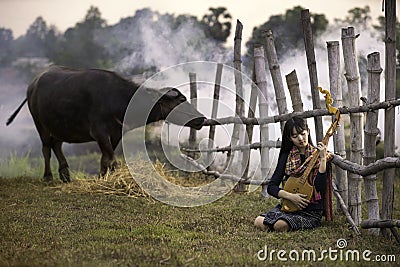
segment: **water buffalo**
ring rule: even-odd
[[[136,128],[152,122],[167,119],[173,123],[198,129],[202,127],[205,117],[186,101],[185,96],[175,88],[166,88],[159,90],[138,90],[140,86],[112,72],[98,69],[78,70],[59,66],[51,66],[32,81],[27,90],[27,97],[7,121],[7,126],[12,122],[22,107],[27,102],[42,143],[42,148],[45,164],[44,179],[48,181],[52,179],[50,164],[51,148],[58,159],[60,179],[64,182],[70,182],[70,177],[68,164],[62,150],[62,142],[81,143],[92,141],[96,141],[101,151],[100,175],[104,175],[109,169],[113,169],[116,164],[114,151],[122,137],[122,127]],[[123,123],[126,110],[131,99],[136,92],[135,99],[140,96],[140,102],[133,120],[126,125]],[[143,114],[141,110],[149,106],[153,107],[148,114]],[[173,116],[168,116],[174,109]]]

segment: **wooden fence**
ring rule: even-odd
[[[395,48],[394,44],[395,10],[395,0],[385,0],[386,33],[385,101],[379,102],[381,69],[379,52],[367,54],[368,88],[367,96],[361,97],[361,84],[355,43],[357,38],[353,27],[343,28],[341,39],[345,73],[348,90],[347,96],[349,107],[343,106],[343,95],[341,85],[340,60],[340,41],[327,42],[330,89],[335,105],[342,114],[350,114],[350,151],[349,160],[346,159],[344,126],[339,128],[333,138],[334,156],[332,161],[335,166],[334,193],[337,198],[337,206],[341,208],[357,234],[359,234],[357,226],[361,224],[376,234],[380,232],[375,227],[392,227],[390,230],[399,242],[398,236],[392,223],[377,223],[381,219],[386,222],[392,220],[393,202],[394,168],[400,168],[400,159],[394,155],[394,143],[395,107],[400,105],[400,99],[395,99]],[[238,20],[235,34],[234,53],[235,80],[236,94],[236,117],[216,118],[219,98],[219,84],[223,70],[222,64],[218,65],[215,82],[214,99],[211,118],[204,124],[210,126],[209,139],[214,140],[215,126],[225,124],[234,124],[230,146],[214,148],[210,145],[201,151],[210,154],[216,152],[228,152],[227,163],[224,167],[229,167],[236,152],[242,153],[243,162],[240,167],[243,174],[239,177],[228,172],[222,173],[202,166],[185,155],[181,155],[198,167],[202,167],[204,173],[223,179],[231,179],[240,183],[235,191],[245,191],[248,184],[259,184],[263,186],[262,194],[266,197],[267,175],[270,167],[269,148],[280,146],[280,140],[269,140],[268,131],[269,124],[279,122],[282,130],[285,121],[294,116],[305,118],[314,118],[317,141],[323,140],[322,116],[332,116],[325,108],[321,108],[317,87],[318,81],[309,10],[303,10],[301,16],[311,88],[313,110],[304,111],[299,84],[295,70],[286,76],[286,81],[292,102],[293,112],[288,112],[282,77],[274,42],[272,30],[264,33],[265,44],[254,46],[254,59],[253,80],[257,86],[251,86],[249,108],[246,118],[244,108],[240,53],[242,25]],[[384,150],[384,158],[376,161],[376,145],[378,109],[385,109]],[[248,174],[251,149],[260,149],[261,174],[263,179],[261,183],[249,179]],[[272,116],[268,114],[267,76],[266,63],[267,61],[272,79],[279,114]],[[384,170],[384,183],[381,215],[379,211],[378,194],[376,187],[377,172]],[[361,192],[361,185],[364,180],[368,219],[362,223],[361,209],[362,205]],[[253,128],[256,124],[260,129],[260,142],[252,143]],[[191,134],[190,147],[184,150],[189,153],[201,152],[193,147],[195,134]],[[246,131],[248,137],[241,145],[239,141],[240,130]],[[259,118],[253,117],[258,99]],[[194,74],[190,74],[192,83]],[[384,235],[390,231],[382,231]],[[197,94],[192,92],[192,96]]]

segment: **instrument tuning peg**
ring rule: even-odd
[[[360,97],[360,100],[366,104],[367,106],[369,103],[369,102],[367,98],[365,97]]]

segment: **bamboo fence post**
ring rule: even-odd
[[[212,109],[211,118],[214,119],[217,117],[219,102],[220,87],[222,75],[223,64],[219,63],[218,62],[217,67],[215,81],[213,99],[213,104]],[[215,129],[216,125],[211,125],[209,131],[208,149],[211,149],[213,146],[215,134]],[[208,168],[210,167],[212,163],[212,159],[211,158],[212,154],[211,152],[207,152],[207,160]]]
[[[234,60],[233,62],[235,71],[234,72],[235,83],[236,91],[236,116],[240,117],[244,117],[244,110],[243,89],[241,67],[242,62],[241,59],[241,50],[242,32],[243,26],[241,22],[237,20],[234,42]],[[243,128],[242,123],[238,123],[234,125],[231,141],[231,145],[234,146],[238,145],[240,137],[240,133]],[[227,158],[228,169],[231,167],[235,156],[239,156],[241,152],[231,153]],[[241,184],[235,185],[235,191],[238,192],[246,191],[247,187]],[[238,166],[234,164],[234,172],[237,172]]]
[[[275,95],[279,114],[285,114],[288,112],[285,93],[284,91],[283,82],[276,50],[274,42],[274,37],[272,31],[268,30],[262,34],[264,35],[267,59],[275,91]],[[281,132],[283,132],[284,124],[283,120],[280,124],[281,126]]]
[[[385,0],[385,22],[386,20],[385,40],[385,102],[396,98],[396,94],[396,0]],[[382,219],[392,219],[394,195],[394,183],[395,169],[386,169],[383,174],[382,206]],[[395,132],[395,108],[385,110],[384,135],[384,157],[390,157],[394,156]],[[384,230],[381,232],[388,237],[388,232]]]
[[[333,106],[338,107],[343,106],[342,95],[341,79],[339,74],[340,72],[340,60],[339,41],[331,41],[327,42],[328,58],[330,89],[333,101]],[[335,166],[336,185],[338,189],[338,192],[341,196],[344,202],[348,207],[348,184],[347,171]],[[345,142],[344,127],[339,127],[333,137],[334,149],[335,153],[345,159],[346,157]],[[334,115],[331,120],[334,121]]]
[[[364,156],[363,160],[365,166],[376,161],[376,137],[379,132],[377,127],[378,119],[378,113],[369,111],[366,115],[366,121],[364,133],[365,134],[364,145]],[[380,99],[380,75],[382,71],[380,64],[380,54],[377,52],[369,54],[367,57],[368,87],[368,103],[378,103]],[[377,176],[374,174],[372,175],[364,176],[365,191],[366,197],[366,201],[368,212],[368,219],[379,220],[379,208],[378,195],[376,185]],[[379,229],[369,229],[373,234],[378,235],[379,233]]]
[[[307,62],[309,73],[311,92],[313,105],[313,109],[320,109],[320,101],[318,88],[318,81],[316,63],[314,47],[313,40],[313,36],[311,24],[310,14],[308,9],[301,11],[301,18],[303,29],[304,40],[306,52]],[[316,142],[322,141],[323,137],[323,132],[322,117],[314,117],[316,136]]]
[[[342,46],[346,73],[345,75],[348,87],[348,92],[349,106],[352,107],[360,106],[360,77],[356,53],[354,27],[342,28]],[[362,164],[363,126],[363,113],[354,113],[350,115],[350,137],[351,141],[350,148],[350,161],[358,164]],[[359,175],[352,173],[348,173],[349,191],[349,209],[356,224],[361,223],[361,183],[362,179]]]
[[[286,76],[286,80],[291,99],[292,103],[293,111],[296,112],[303,112],[303,103],[301,97],[300,89],[297,74],[295,70],[292,71],[292,72],[287,75]]]
[[[333,183],[333,192],[337,200],[339,207],[345,216],[347,220],[351,225],[356,234],[356,235],[360,235],[360,232],[358,228],[350,214],[347,208],[347,206],[339,193],[335,183]]]
[[[254,118],[257,101],[258,93],[258,88],[255,83],[256,83],[254,64],[253,66],[253,71],[252,80],[253,82],[251,86],[250,98],[248,114],[248,118]],[[243,151],[243,155],[242,166],[243,173],[242,177],[244,178],[248,178],[248,174],[250,161],[250,156],[251,152],[250,148]],[[252,124],[247,124],[246,127],[246,135],[247,135],[244,139],[244,145],[248,145],[252,143],[253,131],[254,125]]]
[[[193,106],[197,109],[197,90],[196,73],[189,72],[190,86],[190,101]],[[190,128],[189,139],[189,145],[188,143],[189,148],[194,149],[196,146],[196,130],[192,128]],[[195,154],[196,153],[192,152],[188,154],[191,158],[195,158]]]
[[[260,118],[267,117],[268,115],[267,89],[266,72],[264,54],[264,50],[262,46],[258,46],[254,48],[254,57],[255,71],[257,84],[259,88],[259,108]],[[269,168],[269,147],[263,147],[260,149],[261,157],[261,174],[263,179],[267,179],[267,176]],[[260,125],[260,143],[266,143],[269,138],[268,128],[268,124]],[[267,186],[263,185],[262,188],[262,197],[268,197]]]

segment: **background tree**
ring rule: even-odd
[[[301,12],[304,8],[297,6],[287,10],[285,14],[271,16],[264,24],[254,28],[251,38],[246,44],[247,51],[245,60],[245,64],[247,67],[251,66],[253,59],[253,52],[255,44],[264,44],[263,31],[272,30],[274,35],[276,48],[278,56],[281,58],[297,48],[304,46],[303,37],[303,32],[301,24]],[[326,30],[328,22],[324,14],[311,14],[311,22],[314,35],[317,36]]]
[[[9,29],[4,28],[0,28],[0,66],[7,66],[11,63],[14,58],[12,47],[13,47],[13,43],[14,39],[12,31]]]
[[[96,67],[105,68],[109,67],[110,63],[108,56],[104,48],[96,42],[95,35],[96,31],[103,29],[106,25],[106,21],[101,18],[101,13],[97,7],[91,6],[88,11],[83,21],[76,24],[74,28],[69,28],[64,34],[63,39],[55,54],[53,59],[55,63],[66,65],[72,67]]]
[[[396,66],[397,64],[396,77],[397,77],[396,84],[396,97],[400,97],[400,24],[397,18],[396,19],[396,43],[397,57],[397,61]],[[381,38],[383,42],[385,38],[385,30],[386,26],[385,17],[383,16],[379,16],[378,19],[378,25],[373,25],[373,27],[382,33]]]
[[[13,49],[14,53],[20,57],[25,57],[29,58],[38,57],[46,57],[51,59],[54,54],[54,49],[57,47],[60,36],[55,26],[48,26],[46,22],[43,18],[39,16],[35,20],[29,27],[25,35],[18,38],[13,44]]]
[[[39,16],[28,29],[25,36],[25,42],[30,45],[25,45],[25,51],[27,56],[33,56],[44,57],[46,53],[45,52],[45,41],[48,30],[47,24],[41,16]]]
[[[210,13],[203,16],[201,22],[204,26],[204,31],[205,29],[206,36],[210,37],[216,40],[216,41],[224,43],[230,35],[232,22],[231,24],[232,17],[231,16],[225,7],[219,7],[217,8],[209,8]]]
[[[370,28],[371,24],[372,18],[370,14],[370,7],[368,6],[362,7],[364,8],[356,7],[349,10],[348,9],[348,13],[345,19],[337,19],[333,20],[338,24],[351,25],[361,30],[364,30]]]

